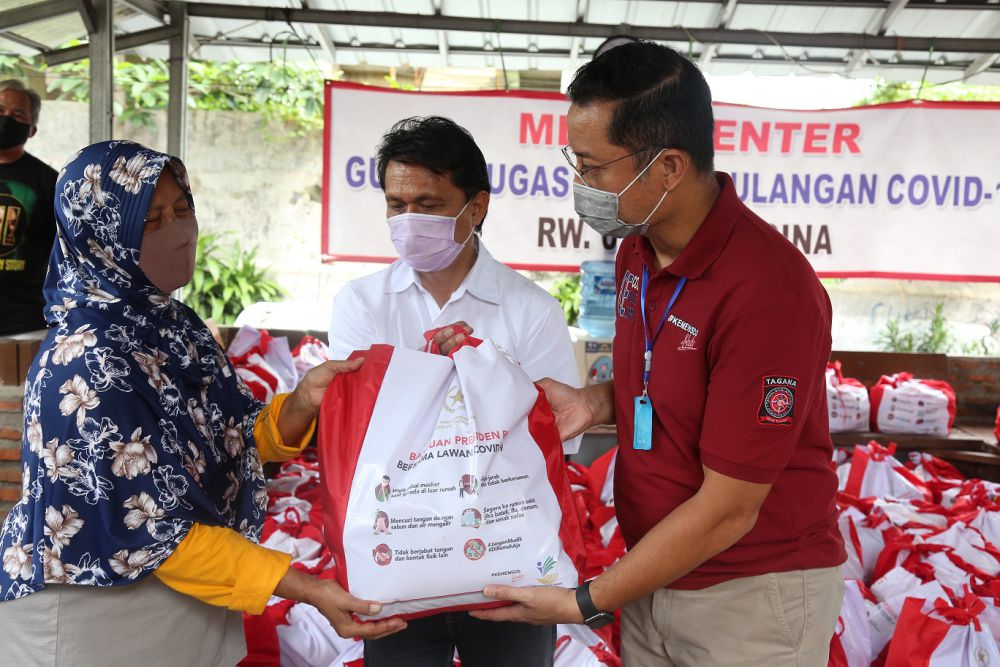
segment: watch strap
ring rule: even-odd
[[[575,590],[575,595],[578,606],[583,616],[585,623],[590,620],[600,616],[603,612],[597,609],[592,600],[589,590],[591,581],[586,581]]]

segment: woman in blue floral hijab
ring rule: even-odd
[[[343,636],[378,637],[404,627],[400,620],[358,624],[350,613],[376,613],[378,604],[353,598],[331,579],[317,580],[289,567],[289,556],[258,546],[267,499],[261,461],[290,458],[309,440],[324,389],[337,373],[356,370],[357,362],[328,362],[308,373],[296,390],[265,406],[252,397],[197,314],[170,295],[192,277],[198,228],[185,169],[179,160],[131,142],[115,141],[91,145],[74,156],[58,176],[56,203],[58,232],[45,287],[46,317],[51,329],[29,371],[25,389],[22,494],[0,533],[0,624],[10,646],[1,650],[15,664],[235,664],[245,653],[239,610],[259,614],[272,594],[314,604]]]

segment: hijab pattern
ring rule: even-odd
[[[49,331],[29,371],[25,388],[21,496],[0,531],[0,600],[36,593],[50,583],[105,586],[133,583],[148,575],[173,552],[194,522],[232,528],[257,542],[267,501],[262,467],[253,439],[253,425],[263,405],[252,397],[199,317],[189,308],[153,286],[138,265],[144,224],[155,184],[164,168],[170,169],[192,202],[183,164],[175,158],[123,140],[94,144],[77,153],[60,172],[56,189],[57,234],[44,290]]]

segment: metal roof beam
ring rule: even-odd
[[[172,38],[178,29],[169,25],[119,36],[114,39],[114,48],[116,52],[138,47],[152,43],[166,41]],[[42,54],[48,66],[56,65],[79,60],[89,57],[90,49],[89,43],[53,51],[46,51]]]
[[[365,52],[404,52],[410,54],[430,55],[436,53],[438,48],[435,43],[419,44],[411,44],[401,49],[390,43],[369,43],[353,46],[346,42],[335,44],[340,51]],[[783,56],[770,56],[766,55],[762,58],[755,58],[749,54],[745,55],[730,55],[716,55],[713,61],[726,64],[769,65],[787,65],[793,67],[796,65]],[[236,48],[268,48],[270,44],[262,40],[239,38],[217,38],[209,36],[196,36],[195,39],[205,46],[218,46]],[[525,49],[505,49],[505,55],[514,57],[568,58],[567,52],[562,49],[541,49],[536,52],[530,52]],[[879,67],[885,69],[923,69],[926,64],[926,58],[916,58],[909,60],[902,60],[896,63],[880,62]],[[480,56],[495,55],[496,51],[488,51],[480,47],[465,47],[451,46],[450,53],[459,56]],[[813,57],[808,60],[808,66],[828,66],[840,72],[844,61],[836,57]],[[960,71],[970,66],[968,61],[954,61],[942,66],[935,66],[936,70]],[[304,42],[288,42],[286,46],[290,49],[321,48],[318,43]],[[980,73],[991,69],[990,65],[980,65]],[[1000,74],[1000,68],[993,71]]]
[[[892,0],[889,5],[882,13],[875,30],[874,33],[880,35],[885,35],[891,26],[898,18],[902,11],[908,5],[908,0]]]
[[[719,9],[715,22],[716,28],[726,28],[731,20],[734,13],[735,13],[737,0],[727,0]],[[718,50],[718,44],[711,44],[704,49],[699,60],[699,66],[703,69],[707,66]]]
[[[76,12],[77,5],[75,0],[50,0],[45,2],[35,3],[25,6],[0,12],[0,29],[9,29],[22,25]]]
[[[122,0],[125,4],[142,13],[164,24],[166,23],[166,17],[167,11],[164,3],[160,0]]]
[[[437,33],[440,57],[441,56],[443,65],[447,67],[449,64],[449,46],[446,33],[439,30]],[[434,15],[442,15],[443,7],[443,0],[431,0],[431,4]]]
[[[877,18],[873,28],[870,33],[879,35],[885,35],[890,26],[898,17],[907,4],[909,0],[891,0],[889,5]],[[870,55],[866,49],[858,49],[853,54],[846,67],[847,74],[855,71],[859,66],[863,65]]]
[[[97,13],[93,5],[90,0],[75,0],[76,7],[87,31],[88,35],[92,35],[98,31],[98,22]]]
[[[581,51],[582,41],[581,37],[573,37],[571,44],[570,53],[571,66],[575,67],[576,63]],[[588,9],[588,0],[577,0],[576,15],[576,22],[580,23],[585,20]]]
[[[968,79],[989,69],[1000,57],[1000,53],[993,53],[991,54],[982,54],[977,58],[964,70],[963,79]]]
[[[87,49],[89,60],[89,136],[92,143],[111,139],[113,134],[113,106],[114,80],[113,76],[115,44],[113,0],[94,0],[93,9],[93,30],[89,32],[89,43]]]
[[[169,70],[167,128],[167,139],[168,153],[183,159],[185,158],[187,138],[188,61],[190,25],[186,9],[188,4],[172,0],[169,5],[170,17],[170,25],[175,30],[169,41]]]
[[[743,5],[770,6],[776,7],[785,6],[802,6],[826,8],[886,9],[886,0],[740,0]],[[972,0],[962,1],[950,0],[946,2],[935,0],[909,0],[909,6],[913,9],[975,11],[990,11],[1000,9],[995,2],[988,0]],[[680,0],[689,3],[707,3],[718,4],[719,0]],[[657,2],[669,0],[647,0]]]
[[[607,37],[622,31],[621,25],[546,21],[511,20],[419,14],[301,9],[247,5],[199,3],[190,3],[188,15],[207,18],[305,23],[495,33],[591,37]],[[1000,39],[992,38],[912,37],[837,33],[766,32],[758,30],[711,29],[647,26],[628,26],[628,33],[635,38],[681,42],[687,42],[693,39],[704,44],[714,43],[771,46],[776,42],[786,47],[802,47],[914,51],[927,52],[933,44],[935,51],[970,53],[1000,52]]]
[[[767,56],[757,59],[753,59],[748,56],[734,56],[716,56],[715,62],[720,63],[753,66],[763,65],[770,66],[789,66],[794,67],[794,65],[781,56]],[[927,59],[917,60],[900,61],[896,63],[879,62],[878,71],[892,71],[907,70],[918,75],[922,73]],[[816,67],[829,67],[831,75],[842,71],[843,61],[835,58],[810,58],[807,65],[812,69]],[[933,71],[953,73],[961,73],[966,63],[947,63],[947,64],[934,67]],[[983,72],[989,71],[994,74],[1000,74],[1000,68],[991,68]]]
[[[40,52],[44,52],[49,50],[48,46],[39,42],[30,39],[13,32],[8,31],[0,33],[0,37],[17,44]]]
[[[868,51],[864,49],[859,49],[851,53],[851,57],[845,68],[846,72],[850,73],[854,71],[866,61],[868,56]]]
[[[308,26],[314,38],[317,38],[322,47],[332,64],[336,64],[336,49],[333,40],[325,26],[319,25]],[[299,0],[302,7],[306,9],[310,9],[310,0]]]

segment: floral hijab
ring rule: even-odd
[[[170,168],[186,190],[185,171],[179,160],[131,142],[115,141],[90,145],[72,158],[59,175],[55,206],[58,230],[45,287],[46,316],[51,328],[28,373],[24,403],[24,438],[22,446],[22,497],[9,515],[0,534],[0,600],[26,596],[50,583],[107,586],[127,584],[147,576],[172,553],[194,523],[234,528],[252,540],[259,539],[266,499],[261,461],[252,439],[253,425],[262,405],[251,397],[204,324],[191,309],[155,289],[138,266],[145,217],[156,182],[163,168]]]

